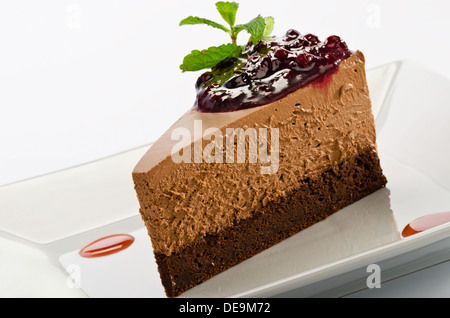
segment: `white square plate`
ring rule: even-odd
[[[401,231],[409,222],[423,215],[450,210],[450,110],[448,103],[450,96],[450,81],[414,63],[400,61],[369,70],[367,74],[378,134],[378,145],[382,166],[389,182],[387,187],[344,209],[338,213],[186,292],[180,297],[263,297],[286,296],[342,296],[366,287],[367,265],[378,264],[383,269],[383,279],[387,280],[449,259],[450,226],[446,224],[408,238],[401,237]],[[138,213],[138,204],[130,175],[134,166],[147,149],[148,145],[112,157],[0,188],[0,235],[4,238],[22,243],[45,252],[51,264],[56,264],[88,297],[165,297],[154,258],[150,240]],[[86,259],[79,256],[78,251],[87,244],[98,238],[115,233],[129,233],[135,237],[135,242],[128,248],[118,253],[98,258]]]

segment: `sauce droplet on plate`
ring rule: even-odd
[[[437,213],[424,216],[417,219],[408,224],[404,229],[401,236],[406,237],[411,236],[446,223],[450,222],[450,212],[440,212],[442,213]]]
[[[79,251],[79,255],[86,258],[91,258],[104,256],[116,253],[125,249],[129,247],[134,241],[134,237],[130,235],[126,234],[114,234],[99,239],[92,242]]]

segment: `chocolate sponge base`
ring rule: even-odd
[[[168,297],[175,297],[221,272],[245,260],[318,222],[323,220],[332,214],[345,207],[384,187],[387,181],[382,171],[377,153],[373,149],[369,149],[357,157],[346,160],[333,169],[327,170],[316,178],[307,178],[303,180],[298,188],[275,202],[269,202],[264,208],[255,212],[253,217],[238,222],[233,226],[214,235],[208,235],[179,251],[168,256],[164,254],[155,254],[155,256],[162,282]]]

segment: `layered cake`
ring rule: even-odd
[[[162,282],[168,297],[173,297],[287,238],[385,186],[386,180],[381,169],[376,144],[376,134],[366,78],[364,55],[359,51],[350,51],[344,41],[337,36],[330,36],[322,42],[312,34],[303,35],[290,29],[284,36],[268,38],[247,46],[241,57],[226,59],[200,76],[196,84],[197,96],[193,107],[153,144],[134,169],[133,177],[143,220],[148,230]]]

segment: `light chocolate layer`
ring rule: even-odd
[[[346,159],[356,157],[364,150],[371,149],[376,153],[376,136],[364,66],[364,55],[359,51],[341,63],[337,71],[325,77],[322,82],[307,86],[274,103],[246,110],[229,113],[201,113],[191,110],[178,121],[152,146],[133,171],[133,177],[143,219],[147,227],[155,253],[169,255],[208,234],[215,234],[252,215],[270,202],[274,202],[299,187],[299,180],[316,176],[338,165]],[[182,143],[177,139],[172,141],[172,132],[178,128],[185,128],[194,136],[194,120],[202,120],[202,133],[213,127],[219,129],[225,137],[227,128],[277,128],[279,132],[279,161],[275,174],[261,174],[262,162],[250,163],[248,156],[244,163],[194,163],[195,139]],[[192,163],[175,163],[171,157],[185,147],[191,148]],[[202,139],[202,148],[210,145],[211,141]]]
[[[385,186],[386,180],[382,172],[377,154],[370,148],[354,158],[348,158],[338,165],[314,177],[302,180],[300,186],[292,192],[288,192],[278,201],[273,201],[257,211],[253,216],[241,221],[226,229],[215,234],[209,234],[192,243],[179,251],[168,256],[164,254],[155,254],[163,286],[168,297],[174,297],[218,274],[265,250],[295,234],[323,220],[334,213],[378,190]],[[360,225],[370,232],[372,224]]]

